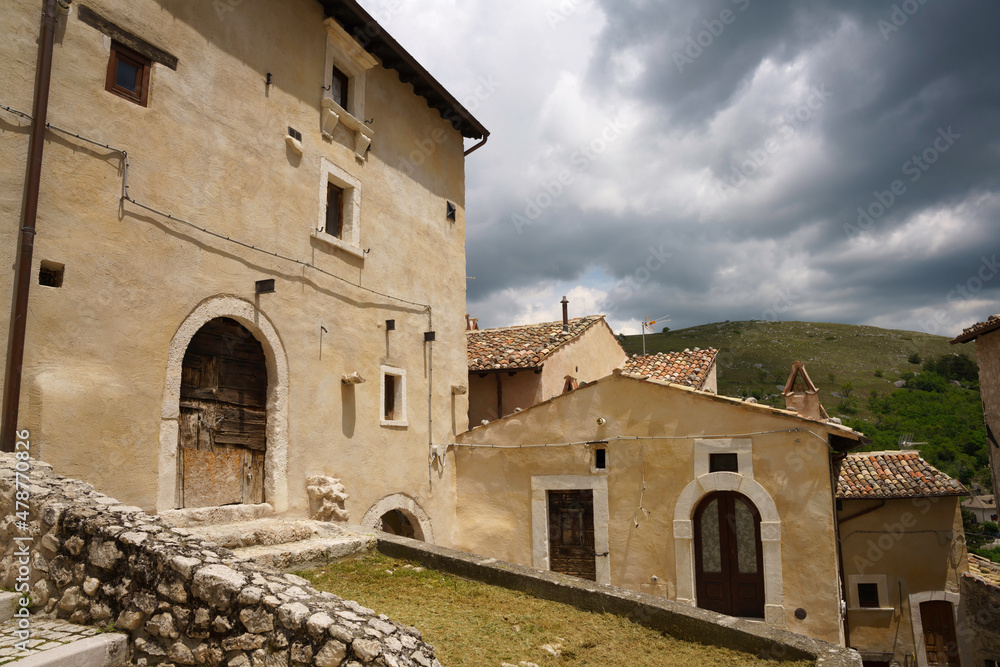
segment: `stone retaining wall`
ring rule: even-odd
[[[49,465],[34,460],[19,462],[30,469],[17,479],[15,455],[0,452],[0,585],[20,591],[28,584],[32,612],[80,623],[92,623],[128,632],[134,665],[225,665],[229,667],[277,667],[314,665],[318,667],[440,667],[431,647],[422,641],[419,632],[351,601],[311,588],[304,579],[238,560],[232,552],[191,536],[175,532],[161,519],[96,492],[89,484],[55,475]],[[17,516],[17,499],[28,506],[28,515]]]

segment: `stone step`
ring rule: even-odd
[[[220,524],[212,524],[182,528],[175,528],[176,532],[186,535],[195,535],[224,547],[234,549],[255,546],[268,546],[296,542],[318,537],[339,538],[345,534],[344,529],[334,523],[302,519],[279,519],[271,518]]]
[[[24,619],[12,619],[0,625],[0,665],[9,665],[19,667],[123,667],[128,664],[127,636],[117,632],[100,632],[96,627],[75,625],[64,621],[35,616]],[[17,632],[29,632],[27,640]]]
[[[234,549],[236,555],[241,559],[271,566],[286,571],[319,567],[343,559],[363,555],[375,549],[375,533],[356,533],[335,537],[315,537],[290,543],[267,545],[258,545]]]
[[[221,506],[178,509],[161,511],[157,514],[171,525],[177,527],[189,527],[225,524],[256,520],[275,516],[275,511],[269,503],[260,504],[237,504]]]

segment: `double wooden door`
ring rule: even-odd
[[[945,666],[959,666],[960,662],[957,644],[952,603],[944,600],[923,602],[919,604],[920,617],[923,630],[927,664],[932,667]]]
[[[593,498],[593,490],[549,490],[548,495],[549,533],[549,570],[596,581],[596,564]]]
[[[264,465],[266,449],[266,403],[267,381],[266,362],[262,346],[245,327],[230,318],[219,318],[206,323],[191,340],[182,364],[182,379],[180,397],[178,498],[181,507],[194,507],[263,502]]]
[[[753,618],[764,618],[765,594],[759,512],[750,500],[736,492],[715,492],[705,497],[696,510],[694,518],[697,591],[697,606],[728,615]]]

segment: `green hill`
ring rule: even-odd
[[[744,321],[713,323],[674,331],[645,335],[647,353],[712,347],[720,350],[718,365],[719,394],[740,397],[753,396],[762,402],[785,407],[780,394],[794,361],[802,361],[820,392],[820,400],[831,416],[845,415],[866,418],[872,416],[865,400],[873,390],[886,395],[895,389],[894,383],[906,372],[920,372],[923,360],[963,352],[975,361],[975,351],[972,345],[952,346],[946,337],[908,331],[882,329],[868,326],[827,323]],[[839,409],[846,384],[852,384],[850,394],[860,399],[856,412],[849,414]],[[642,354],[642,336],[624,336],[623,347],[630,354]],[[915,352],[920,359],[914,363],[908,361]]]
[[[719,394],[738,397],[754,396],[759,402],[784,408],[781,392],[794,361],[802,361],[819,390],[822,403],[831,417],[840,417],[845,424],[865,433],[872,441],[871,449],[894,449],[903,435],[920,444],[919,450],[929,462],[966,483],[989,485],[986,444],[973,345],[952,346],[948,338],[916,332],[882,329],[866,326],[825,323],[748,321],[715,323],[645,336],[646,353],[712,347],[720,350],[717,365]],[[628,354],[642,354],[642,336],[620,337]]]

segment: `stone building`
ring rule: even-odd
[[[836,536],[836,460],[865,441],[859,432],[822,420],[620,371],[460,435],[454,448],[457,483],[456,547],[542,569],[563,572],[660,596],[731,615],[761,619],[764,623],[835,643],[844,643]]]
[[[451,440],[466,429],[465,280],[465,153],[487,139],[488,131],[353,0],[279,0],[208,2],[89,0],[57,15],[41,182],[18,426],[33,433],[33,455],[52,463],[60,473],[88,480],[101,491],[148,510],[267,501],[281,514],[308,514],[307,480],[318,476],[342,480],[350,520],[376,522],[388,512],[414,520],[425,539],[450,534],[455,494],[439,465],[427,474],[431,442]],[[0,212],[4,267],[13,265],[24,191],[38,50],[39,0],[1,2],[0,75]],[[2,299],[11,298],[10,271],[0,278]]]
[[[969,492],[957,481],[934,468],[913,451],[850,453],[841,465],[837,495],[837,526],[846,592],[847,646],[858,649],[868,666],[901,665],[912,655],[918,667],[933,665],[974,664],[967,640],[961,633],[961,576],[968,568],[959,500]]]
[[[974,340],[976,344],[976,355],[979,367],[980,390],[983,403],[987,440],[989,444],[989,460],[994,491],[1000,488],[1000,450],[998,446],[1000,434],[1000,314],[990,316],[986,321],[978,323],[964,330],[962,334],[951,340],[952,344],[966,343]]]
[[[505,416],[574,389],[580,385],[608,375],[625,364],[627,356],[602,315],[595,315],[570,319],[564,315],[563,321],[489,329],[472,329],[466,332],[468,349],[469,424],[476,425]]]

